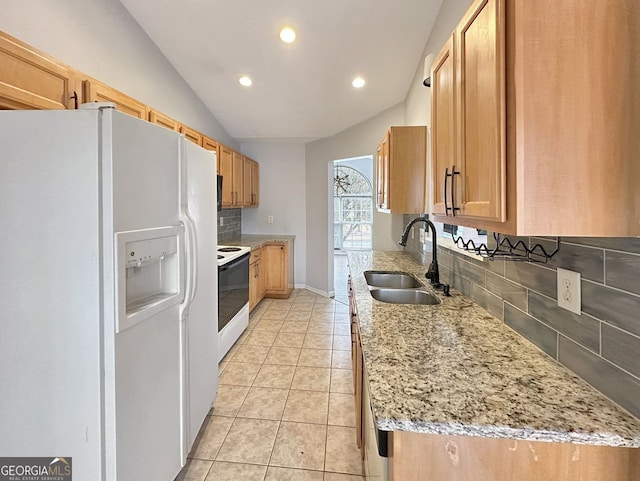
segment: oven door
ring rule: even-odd
[[[250,253],[247,253],[242,256],[228,263],[218,267],[219,304],[218,321],[218,332],[220,332],[248,302],[249,298],[249,263]]]

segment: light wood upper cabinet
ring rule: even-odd
[[[200,146],[202,145],[202,140],[203,136],[198,132],[192,129],[185,125],[181,124],[179,128],[179,132],[185,135],[186,139]]]
[[[432,148],[431,165],[431,179],[430,194],[432,198],[431,214],[444,214],[450,205],[444,201],[450,195],[447,188],[450,183],[450,175],[452,166],[455,159],[455,97],[454,93],[455,85],[454,38],[453,34],[450,39],[443,47],[434,60],[431,78],[432,99],[431,108],[432,119],[431,130],[431,144]]]
[[[233,151],[229,148],[222,144],[219,144],[218,154],[219,174],[223,177],[222,186],[222,207],[234,207],[234,195],[232,179],[233,173]]]
[[[162,126],[170,130],[179,131],[179,124],[176,120],[169,117],[157,111],[149,109],[149,122]]]
[[[123,112],[130,115],[144,120],[148,120],[148,107],[144,104],[124,94],[113,88],[94,79],[87,79],[83,81],[85,102],[111,102],[115,104],[118,111]]]
[[[82,95],[81,82],[78,74],[70,68],[45,54],[4,33],[0,32],[0,109],[71,109],[76,108],[76,104],[83,103]]]
[[[244,184],[244,156],[234,151],[233,154],[233,162],[232,169],[233,167],[232,181],[234,192],[234,206],[239,207],[243,206]]]
[[[640,144],[637,140],[637,127],[640,123],[640,96],[634,94],[640,84],[640,64],[635,53],[640,42],[640,11],[635,0],[568,0],[561,2],[525,2],[514,0],[476,0],[455,30],[455,154],[452,163],[460,173],[449,179],[449,206],[461,209],[445,216],[437,184],[445,184],[438,163],[432,162],[432,181],[437,198],[432,198],[432,212],[438,221],[520,236],[588,236],[619,237],[640,235]],[[432,160],[444,155],[438,130],[446,129],[447,120],[437,106],[444,103],[437,88],[432,90],[432,133]]]
[[[504,73],[505,65],[504,56],[505,20],[502,0],[477,0],[471,7],[437,57],[432,70],[432,189],[432,214],[466,217],[503,222],[506,216],[506,155]]]
[[[378,209],[383,210],[389,209],[389,154],[390,134],[388,131],[384,138],[378,146],[376,153],[376,160],[377,200],[377,205]]]
[[[424,209],[425,202],[426,146],[426,126],[409,126],[407,127],[391,127],[378,147],[376,171],[378,204],[378,210],[394,213],[421,213]]]
[[[218,153],[220,168],[220,174],[223,178],[223,185],[222,206],[231,208],[242,207],[243,201],[243,178],[244,156],[219,143],[219,149]]]
[[[259,204],[259,164],[254,160],[244,156],[243,173],[243,207],[257,207]]]

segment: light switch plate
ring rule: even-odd
[[[225,218],[221,217],[219,219],[219,225],[222,226],[224,225],[224,219]]]
[[[274,219],[272,215],[269,215],[267,221],[270,225],[271,224],[274,222]]]
[[[557,302],[558,306],[568,310],[579,315],[581,314],[581,277],[580,273],[560,268],[557,268]]]

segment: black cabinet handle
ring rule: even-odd
[[[461,209],[460,208],[455,206],[455,182],[454,175],[459,175],[461,171],[456,171],[456,166],[454,165],[452,166],[451,179],[451,202],[452,206],[451,208],[452,212],[452,216],[456,216],[456,211],[460,211]]]
[[[445,168],[444,185],[444,193],[443,198],[444,196],[444,201],[445,215],[448,216],[448,212],[452,209],[448,206],[447,199],[447,181],[450,176],[448,167]]]
[[[70,98],[74,100],[74,109],[78,109],[78,95],[76,91],[74,91],[72,96]]]

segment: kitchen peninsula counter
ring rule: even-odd
[[[436,292],[442,303],[434,306],[383,303],[373,299],[362,273],[366,270],[406,271],[415,274],[424,284],[424,268],[404,252],[349,252],[349,263],[355,299],[365,368],[368,375],[372,412],[378,430],[570,443],[623,447],[640,447],[640,422],[475,303],[452,289],[450,298]]]

